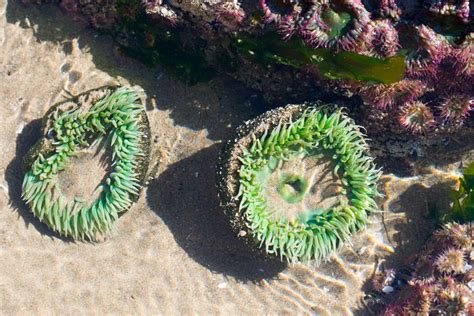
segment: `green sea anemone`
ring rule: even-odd
[[[132,204],[137,199],[144,180],[148,164],[150,133],[148,119],[137,93],[122,87],[103,87],[79,95],[53,106],[43,118],[42,137],[24,158],[25,175],[22,188],[22,196],[35,216],[59,234],[77,239],[95,240],[110,233],[114,223]],[[57,175],[67,167],[68,160],[84,148],[93,147],[98,144],[106,145],[111,153],[111,169],[106,176],[105,181],[99,185],[98,197],[89,203],[80,197],[68,198],[61,190]]]
[[[359,127],[339,109],[331,113],[328,106],[315,104],[288,106],[270,111],[243,125],[237,130],[237,136],[227,143],[221,155],[218,167],[218,190],[222,205],[238,235],[267,253],[292,262],[315,260],[317,262],[324,260],[355,232],[365,227],[369,213],[378,209],[373,198],[378,194],[376,187],[380,172],[375,166],[372,158],[367,155],[368,147]]]

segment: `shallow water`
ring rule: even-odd
[[[219,207],[214,182],[214,168],[223,140],[227,139],[238,124],[263,112],[252,93],[230,78],[220,77],[208,83],[188,87],[157,69],[148,69],[137,62],[124,57],[106,36],[98,36],[79,21],[74,22],[53,6],[25,7],[13,1],[0,0],[0,119],[0,142],[3,153],[0,158],[0,311],[5,314],[47,313],[168,314],[350,314],[353,309],[361,309],[362,288],[380,257],[388,256],[388,261],[398,265],[419,247],[433,225],[424,219],[428,199],[442,206],[446,203],[445,193],[453,183],[453,173],[434,170],[425,176],[406,178],[387,175],[382,189],[388,196],[379,202],[385,213],[372,217],[369,229],[359,234],[326,264],[319,266],[298,264],[290,267],[275,260],[268,260],[252,252],[235,237]],[[39,120],[50,105],[66,97],[96,87],[116,83],[135,86],[144,92],[153,136],[151,177],[138,202],[119,221],[112,238],[97,244],[69,241],[56,236],[34,218],[20,198],[22,177],[20,160],[39,135]],[[80,173],[81,181],[96,181],[94,174]],[[398,255],[393,255],[393,246],[403,246]]]

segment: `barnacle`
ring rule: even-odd
[[[147,170],[149,147],[149,129],[147,117],[136,93],[123,87],[103,87],[80,95],[52,107],[46,114],[43,120],[43,138],[29,151],[24,160],[26,171],[22,188],[22,196],[35,216],[59,234],[77,239],[87,239],[94,240],[109,233],[118,217],[127,210],[138,196]],[[89,203],[77,196],[69,200],[62,191],[58,181],[58,174],[67,168],[68,160],[79,150],[98,143],[108,145],[112,153],[112,169],[100,186],[101,190],[97,199]]]
[[[377,194],[376,183],[381,172],[375,166],[372,158],[367,155],[368,147],[358,126],[340,110],[331,113],[328,108],[319,104],[289,105],[290,106],[270,111],[238,128],[236,138],[228,142],[221,155],[218,167],[218,188],[223,208],[231,220],[232,225],[247,242],[257,246],[268,254],[278,256],[282,260],[293,262],[314,260],[318,262],[324,260],[355,232],[363,228],[367,221],[368,214],[377,209],[374,198]]]

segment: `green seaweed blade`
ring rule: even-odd
[[[237,37],[234,41],[235,48],[243,57],[254,61],[263,66],[267,66],[272,63],[280,64],[296,68],[300,68],[304,66],[314,66],[319,70],[320,74],[329,79],[347,79],[372,83],[378,83],[389,84],[397,82],[403,79],[406,69],[404,56],[400,55],[384,59],[377,58],[358,54],[350,52],[335,52],[329,49],[321,48],[314,49],[308,47],[299,39],[292,39],[285,42],[276,34],[272,33],[267,33],[258,37],[249,35]]]

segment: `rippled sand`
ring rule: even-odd
[[[383,189],[388,197],[380,200],[382,208],[388,212],[373,216],[368,230],[359,234],[327,263],[317,267],[310,265],[287,266],[252,253],[235,238],[219,208],[214,185],[214,165],[223,140],[230,136],[235,125],[264,111],[252,106],[255,97],[239,84],[227,78],[218,78],[209,83],[188,87],[157,69],[148,69],[120,54],[108,37],[98,36],[79,21],[74,22],[54,7],[24,7],[13,1],[0,0],[0,144],[2,151],[0,162],[0,312],[7,315],[35,313],[44,314],[74,313],[111,314],[298,314],[343,315],[362,308],[363,288],[377,261],[383,257],[397,264],[416,250],[432,227],[424,218],[429,198],[433,198],[441,204],[446,202],[441,193],[454,183],[450,174],[436,172],[424,177],[403,179],[386,175]],[[147,111],[152,127],[153,141],[151,178],[137,203],[119,220],[114,236],[102,243],[74,243],[51,234],[47,227],[35,220],[20,198],[22,176],[20,165],[22,156],[37,139],[39,128],[38,120],[52,104],[72,94],[111,83],[132,85],[143,91],[147,98]],[[401,246],[401,255],[393,254],[394,246]]]

